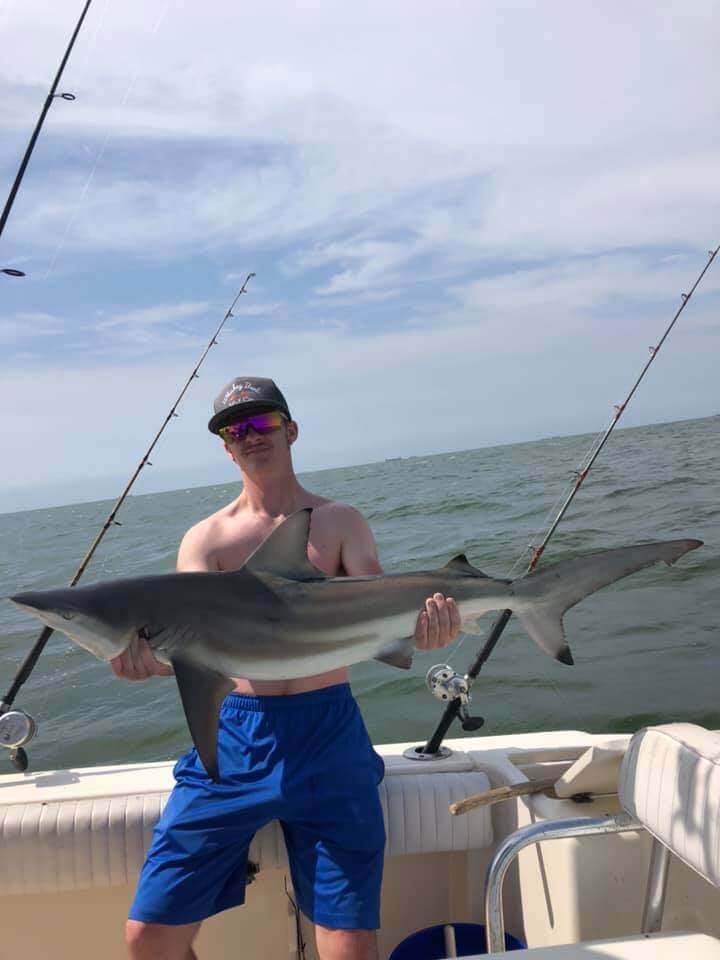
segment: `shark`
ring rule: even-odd
[[[514,580],[492,578],[471,564],[465,554],[458,554],[440,569],[357,577],[328,577],[309,562],[307,549],[312,509],[306,508],[294,513],[276,527],[238,571],[176,573],[104,581],[79,587],[20,592],[9,599],[105,662],[121,654],[138,634],[147,640],[157,660],[172,665],[192,740],[209,778],[220,780],[217,753],[218,715],[223,698],[234,688],[233,676],[264,680],[284,680],[313,675],[372,659],[407,670],[412,664],[416,619],[427,597],[438,591],[456,599],[465,633],[477,632],[477,620],[490,611],[510,609],[526,632],[544,652],[566,664],[574,663],[563,627],[563,614],[585,597],[607,585],[660,561],[671,564],[703,543],[696,539],[684,539],[629,546],[566,559]]]

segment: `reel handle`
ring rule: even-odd
[[[19,772],[23,773],[27,771],[29,764],[29,759],[27,753],[21,746],[12,750],[10,754],[10,759],[13,765]]]

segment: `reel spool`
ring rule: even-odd
[[[34,737],[37,730],[37,726],[33,718],[22,710],[8,710],[0,715],[0,746],[10,750],[10,759],[14,766],[21,772],[26,772],[28,765],[28,758],[26,752],[23,748]]]
[[[448,665],[439,664],[430,668],[426,676],[426,685],[435,698],[446,702],[450,700],[460,699],[464,706],[470,700],[468,681],[459,675]]]

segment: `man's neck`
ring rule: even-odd
[[[293,472],[274,478],[266,477],[259,481],[245,475],[243,477],[244,484],[242,493],[238,499],[238,506],[254,513],[264,514],[271,517],[285,517],[295,512],[302,507],[306,496],[306,492],[298,481]]]

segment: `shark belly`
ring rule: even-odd
[[[301,616],[295,623],[272,625],[248,624],[247,631],[230,628],[221,638],[213,631],[204,636],[202,627],[194,629],[193,636],[184,639],[181,656],[227,677],[242,677],[260,680],[290,680],[323,673],[374,658],[404,639],[414,634],[416,615],[406,613],[348,624],[305,624]],[[168,662],[180,653],[180,645],[171,642],[154,650],[158,659]]]

